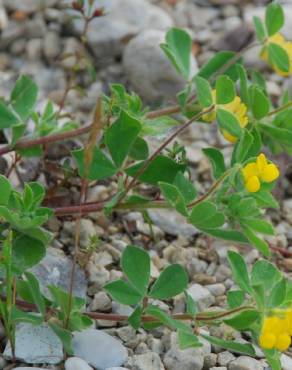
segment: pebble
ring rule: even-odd
[[[56,58],[60,54],[61,48],[60,40],[59,36],[56,32],[50,31],[51,32],[47,32],[44,39],[44,53],[45,57],[49,60],[52,60]]]
[[[210,306],[215,302],[215,299],[208,289],[203,286],[199,284],[192,284],[187,290],[188,293],[193,299],[197,304],[200,311],[204,310]]]
[[[165,370],[165,368],[158,354],[154,352],[149,352],[137,355],[136,355],[129,357],[126,363],[126,366],[129,366],[131,369],[136,370]]]
[[[246,356],[241,356],[229,363],[228,370],[263,370],[264,368],[261,362],[258,361],[250,357]]]
[[[282,370],[291,370],[292,368],[292,359],[291,357],[286,355],[287,354],[282,354],[280,359],[281,361]]]
[[[106,312],[110,311],[111,307],[112,307],[111,300],[107,294],[105,292],[101,291],[94,295],[94,297],[91,303],[90,304],[90,310],[93,311],[99,311]]]
[[[76,332],[73,336],[72,343],[74,355],[81,358],[91,365],[99,370],[104,370],[109,367],[118,366],[123,365],[126,360],[128,355],[126,348],[122,345],[120,341],[113,337],[103,331],[94,329],[88,329],[81,332]]]
[[[35,367],[15,367],[17,368],[13,368],[13,370],[50,370],[46,368],[41,367],[43,368]]]
[[[65,366],[65,370],[93,370],[93,368],[86,363],[88,362],[86,362],[80,358],[76,357],[71,357],[66,360],[64,366]]]
[[[216,284],[206,285],[206,288],[210,291],[212,295],[216,297],[219,296],[223,295],[225,293],[226,289],[225,285],[221,283]]]
[[[42,46],[43,42],[41,38],[35,38],[27,41],[26,46],[26,50],[27,56],[29,60],[36,60],[40,59],[42,51]]]
[[[123,64],[126,76],[134,89],[143,99],[149,103],[157,102],[169,99],[174,98],[176,93],[182,89],[185,83],[182,77],[176,71],[159,45],[165,41],[165,32],[160,30],[148,29],[132,39],[125,48],[123,56]],[[198,69],[196,60],[192,57],[192,65],[191,76],[195,75]],[[170,211],[166,211],[169,215]]]
[[[50,297],[50,294],[47,288],[47,285],[55,285],[67,291],[70,281],[70,274],[72,266],[72,262],[61,250],[49,247],[51,248],[47,248],[46,256],[44,258],[38,265],[33,267],[31,270],[34,273],[38,280],[42,291],[47,297]],[[73,293],[76,297],[86,298],[87,282],[84,271],[77,265],[75,271],[75,275]]]
[[[62,343],[58,336],[45,323],[38,326],[26,323],[23,323],[16,327],[16,358],[27,363],[36,364],[46,363],[49,364],[57,364],[61,362],[63,358],[63,348]],[[7,344],[3,354],[7,358],[11,358],[11,349],[10,344]]]
[[[235,359],[235,356],[231,353],[227,351],[222,351],[224,352],[219,353],[217,358],[219,366],[225,366],[229,364],[229,363]]]

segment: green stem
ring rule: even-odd
[[[292,107],[292,101],[288,103],[268,113],[268,116],[271,116],[281,112],[289,108],[290,107]]]

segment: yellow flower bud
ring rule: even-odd
[[[277,349],[280,351],[285,351],[290,347],[291,343],[291,338],[287,333],[283,333],[278,336],[276,340],[275,347]]]
[[[249,178],[245,185],[247,190],[252,193],[255,192],[257,192],[260,188],[260,182],[258,177],[257,176],[253,176]]]
[[[266,334],[262,334],[259,338],[259,343],[262,348],[266,349],[270,349],[274,348],[276,341],[276,336],[274,334],[270,333],[264,333]]]
[[[279,176],[279,171],[275,164],[268,164],[264,169],[260,176],[261,179],[265,182],[272,182],[278,178]]]

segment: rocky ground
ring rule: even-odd
[[[217,0],[108,0],[96,2],[108,6],[108,15],[93,21],[89,26],[86,52],[93,61],[97,74],[94,82],[84,73],[80,72],[78,82],[86,92],[86,96],[80,96],[76,90],[69,93],[66,107],[67,111],[83,123],[89,122],[97,97],[103,92],[108,93],[110,82],[121,82],[141,95],[144,102],[153,107],[173,102],[183,83],[168,62],[159,47],[167,29],[172,26],[184,27],[189,30],[193,40],[193,49],[196,62],[193,66],[194,72],[220,49],[239,50],[253,38],[251,22],[252,15],[263,15],[265,1]],[[169,263],[179,262],[187,269],[190,281],[189,292],[201,310],[225,305],[227,291],[233,287],[226,256],[228,248],[239,248],[221,241],[211,240],[201,235],[191,226],[186,224],[177,213],[161,210],[152,210],[150,216],[154,225],[152,231],[140,213],[131,212],[108,219],[102,214],[91,214],[81,221],[81,252],[76,277],[75,294],[86,298],[90,311],[130,314],[132,309],[114,303],[102,289],[104,284],[121,276],[119,265],[121,253],[127,244],[145,245],[148,249],[152,258],[152,277],[157,277],[161,269]],[[46,0],[0,0],[0,95],[6,97],[19,74],[28,73],[37,81],[40,89],[40,110],[47,98],[60,103],[73,60],[63,59],[64,54],[82,51],[84,47],[79,36],[83,26],[81,21],[72,21],[67,7],[70,1]],[[260,350],[256,359],[236,355],[207,343],[201,348],[182,351],[178,348],[175,335],[165,328],[149,332],[140,329],[137,334],[130,326],[120,326],[113,322],[97,321],[96,327],[75,336],[73,342],[76,356],[65,361],[65,370],[115,369],[144,370],[260,370],[269,369]],[[75,227],[75,220],[68,218],[52,218],[47,226],[56,235],[46,257],[34,270],[45,292],[45,284],[52,283],[68,288]],[[16,345],[19,364],[18,370],[29,370],[34,363],[34,369],[63,369],[61,342],[44,326],[36,328],[26,324],[18,328]],[[211,182],[208,162],[202,155],[201,148],[220,145],[228,159],[232,149],[209,127],[193,126],[179,138],[185,145],[197,187],[202,192]],[[75,141],[49,147],[45,164],[38,159],[27,159],[18,165],[18,175],[10,174],[17,187],[22,181],[39,180],[52,188],[55,180],[52,173],[68,154],[70,148],[79,143]],[[281,211],[269,214],[276,226],[277,236],[271,239],[272,245],[292,250],[292,198],[291,175],[286,158],[278,157],[278,163],[285,169],[278,191],[281,202]],[[113,184],[99,184],[89,188],[88,201],[104,200],[116,190]],[[282,83],[292,91],[292,79],[281,80],[275,75],[269,75],[268,90],[275,99],[280,96]],[[57,196],[56,203],[73,203],[77,198],[77,189],[73,182]],[[0,369],[12,369],[8,359],[10,351],[1,328],[0,335],[3,354],[0,358]],[[169,307],[160,301],[160,306],[175,313],[184,311],[184,298],[178,295]],[[292,35],[292,3],[288,0],[284,2],[288,21],[283,33],[288,37]],[[288,275],[292,271],[292,259],[276,255],[275,260]],[[265,70],[254,50],[246,55],[248,65]],[[257,250],[244,248],[245,260],[250,264],[259,258]],[[282,358],[282,370],[292,370],[292,358],[285,354]],[[86,251],[94,236],[98,236],[98,246],[89,257]],[[0,169],[4,174],[11,159],[10,153],[0,160]],[[226,329],[215,328],[209,332],[221,336]]]

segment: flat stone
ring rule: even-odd
[[[92,329],[88,329],[81,332],[74,332],[72,343],[74,355],[81,358],[94,367],[98,370],[104,370],[109,367],[113,367],[123,365],[126,360],[128,355],[126,348],[122,345],[120,341],[106,333],[100,330]]]
[[[143,31],[151,28],[154,29],[165,30],[173,26],[173,22],[170,16],[161,8],[144,0],[100,0],[95,3],[104,8],[106,12],[105,16],[94,19],[89,25],[87,36],[89,45],[97,57],[115,56],[121,54],[127,40]],[[84,25],[83,20],[74,20],[73,27],[77,33],[82,33]]]
[[[161,209],[157,209],[155,210],[149,210],[149,215],[153,223],[166,233],[175,236],[182,235],[187,237],[191,237],[198,234],[198,230],[194,227],[186,222],[186,219],[176,211],[167,210]]]
[[[212,305],[215,301],[215,299],[208,289],[203,286],[199,284],[193,284],[187,290],[189,294],[194,300],[197,303],[199,310],[203,310],[207,308]]]
[[[130,357],[129,356],[126,366],[129,366],[131,369],[136,370],[165,370],[163,363],[162,363],[158,354],[154,352],[149,352],[141,354]]]
[[[17,326],[16,333],[16,358],[27,363],[38,364],[42,363],[53,364],[59,364],[63,359],[63,348],[62,343],[58,336],[45,323],[38,326],[36,326],[26,323]],[[5,358],[11,358],[11,349],[10,344],[7,344],[3,354]]]
[[[50,294],[47,288],[47,285],[55,285],[67,291],[69,287],[70,281],[70,276],[72,265],[72,261],[67,257],[66,257],[62,251],[54,248],[48,248],[45,258],[36,266],[31,269],[37,278],[39,282],[42,293],[48,297],[50,297]],[[86,298],[87,283],[86,279],[85,274],[77,264],[75,271],[75,275],[73,293],[76,297]]]
[[[262,363],[250,357],[246,356],[241,356],[229,363],[228,368],[228,370],[262,370],[264,369]]]
[[[93,368],[87,364],[87,362],[77,357],[71,357],[66,360],[64,366],[65,366],[65,370],[93,370]]]

